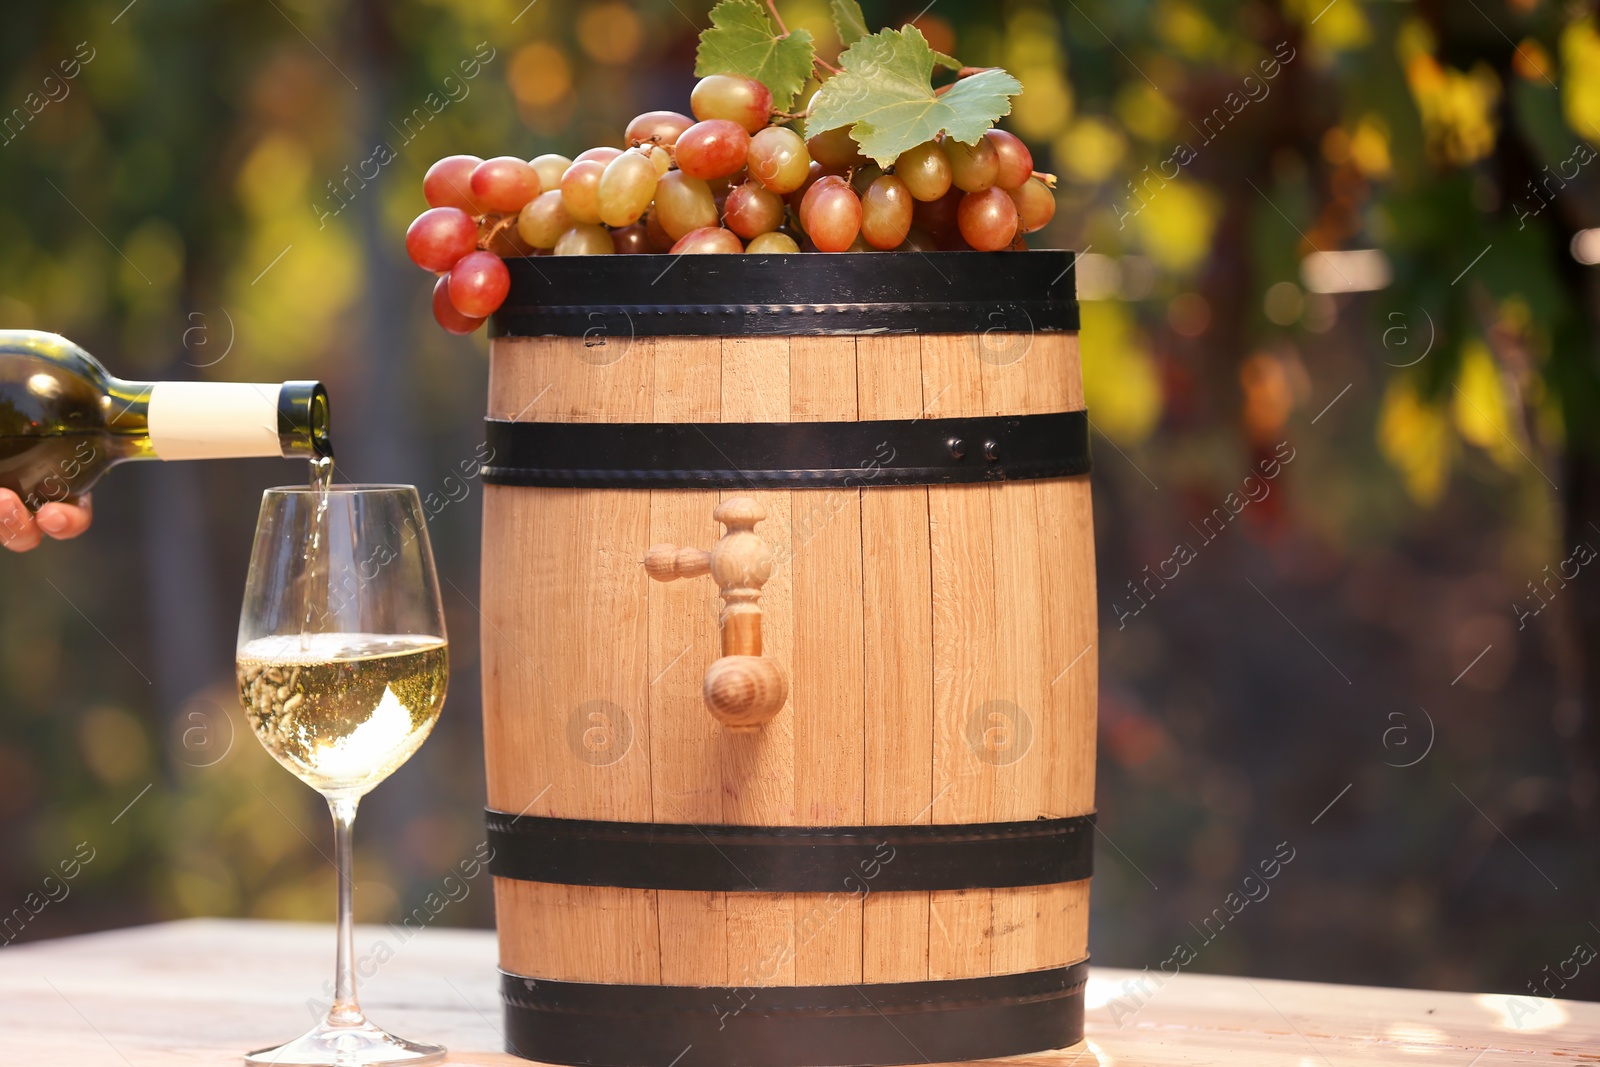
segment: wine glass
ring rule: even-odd
[[[352,904],[352,827],[359,799],[406,761],[430,733],[444,700],[448,677],[447,640],[431,550],[418,494],[412,486],[323,485],[271,488],[264,493],[247,580],[237,647],[237,674],[242,702],[257,737],[277,760],[327,799],[333,819],[338,889],[335,994],[326,1018],[306,1034],[283,1045],[247,1054],[247,1064],[342,1066],[439,1063],[446,1049],[394,1037],[366,1020],[356,998]]]

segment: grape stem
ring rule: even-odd
[[[790,32],[787,27],[777,9],[775,0],[767,0],[767,5],[780,31],[779,39],[783,39],[788,37]]]
[[[517,222],[518,214],[502,216],[493,224],[488,232],[479,239],[478,248],[486,251],[494,239],[501,232]]]
[[[1048,188],[1054,190],[1057,185],[1058,179],[1056,174],[1034,170],[1030,176],[1041,181]]]
[[[831,73],[836,75],[842,72],[839,68],[824,60],[819,57],[814,56],[813,59],[814,66],[819,66]]]
[[[787,112],[775,109],[771,114],[786,121],[790,121],[801,120],[809,117],[811,113],[809,108],[796,112]]]

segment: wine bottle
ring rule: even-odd
[[[318,381],[295,381],[273,384],[198,382],[133,382],[113,378],[93,356],[62,336],[39,331],[0,330],[0,487],[16,492],[31,511],[50,501],[71,499],[87,491],[109,468],[124,461],[283,456],[315,459],[332,456],[327,393]]]

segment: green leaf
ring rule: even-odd
[[[934,51],[933,56],[936,63],[948,69],[955,71],[960,71],[964,66],[961,61],[945,53]]]
[[[807,30],[797,29],[781,37],[764,7],[755,0],[722,0],[709,12],[712,26],[701,32],[694,74],[699,77],[722,73],[742,74],[762,82],[771,92],[775,110],[791,111],[796,96],[811,73],[814,53],[813,37]]]
[[[832,17],[842,46],[848,47],[870,32],[866,23],[864,14],[857,0],[831,0]]]
[[[864,154],[886,167],[901,153],[941,133],[970,145],[1011,109],[1010,97],[1022,91],[1021,83],[1003,70],[989,70],[954,83],[943,95],[936,96],[930,82],[936,55],[917,28],[908,26],[901,30],[887,30],[861,38],[839,58],[842,72],[823,83],[810,114],[808,135],[847,125]]]

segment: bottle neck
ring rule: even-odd
[[[151,454],[163,460],[239,458],[273,456],[311,458],[331,455],[327,394],[319,382],[296,381],[279,384],[198,382],[114,383],[108,394],[115,406],[126,410],[112,412],[109,425],[114,433],[122,426],[137,424],[142,413]]]

